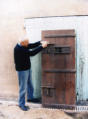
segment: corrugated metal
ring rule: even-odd
[[[75,29],[76,33],[76,57],[77,55],[76,59],[77,65],[76,64],[77,68],[77,72],[76,87],[77,98],[78,102],[80,100],[87,100],[88,98],[88,72],[87,74],[88,68],[88,16],[77,16],[73,17],[59,17],[43,18],[29,19],[25,19],[25,22],[27,33],[28,34],[30,38],[30,42],[34,42],[40,40],[41,40],[41,31],[44,30],[54,30],[59,29],[57,30],[66,29]],[[41,61],[39,60],[38,59],[39,66],[38,64],[39,69],[40,70],[41,70],[40,65],[39,67]],[[33,65],[33,68],[37,62],[36,63],[36,58],[34,58],[35,62],[35,63],[31,64]],[[36,80],[36,73],[34,76]],[[41,73],[38,75],[40,78]],[[36,82],[39,84],[40,81]],[[36,96],[37,94],[38,93],[40,92],[36,92]],[[38,85],[37,90],[39,86],[40,85]],[[38,69],[34,69],[37,70],[38,70]],[[35,81],[34,83],[36,84]],[[42,71],[38,71],[40,72]],[[38,79],[39,81],[39,78]]]

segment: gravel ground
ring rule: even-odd
[[[69,110],[65,112],[58,109],[52,109],[42,108],[42,105],[41,104],[27,103],[27,104],[30,108],[31,109],[27,111],[23,111],[18,107],[17,102],[18,101],[12,101],[0,100],[0,119],[88,119],[88,111],[86,112],[74,113],[70,110]]]
[[[27,112],[20,110],[21,109],[17,106],[13,105],[0,104],[0,119],[74,119],[72,118],[66,114],[64,112],[57,109],[53,109],[39,108],[30,108],[30,110],[26,111]]]

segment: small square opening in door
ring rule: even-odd
[[[43,88],[43,95],[47,97],[51,97],[55,96],[55,89],[49,88]]]

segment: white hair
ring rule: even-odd
[[[24,37],[19,39],[19,42],[26,41],[24,40],[29,40],[29,37],[27,35],[25,36]]]

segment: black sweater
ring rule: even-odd
[[[29,69],[31,66],[30,60],[30,56],[34,56],[35,55],[43,49],[43,47],[42,47],[40,42],[37,42],[33,44],[29,44],[28,47],[24,47],[18,44],[15,46],[14,51],[14,57],[15,67],[17,71],[21,71]],[[33,50],[31,49],[34,48]]]

